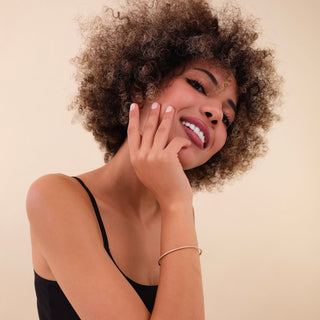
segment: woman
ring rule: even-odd
[[[215,13],[204,0],[177,0],[175,1],[133,2],[124,15],[115,15],[110,9],[86,26],[87,34],[86,48],[75,61],[79,69],[79,92],[72,106],[82,117],[85,127],[90,130],[105,151],[105,166],[72,178],[58,173],[42,177],[31,185],[27,199],[27,210],[30,223],[39,319],[204,319],[204,307],[198,243],[195,230],[192,203],[193,190],[215,187],[250,167],[252,160],[264,152],[265,144],[263,136],[277,116],[273,110],[278,94],[279,79],[274,71],[272,51],[254,48],[257,35],[252,21],[243,19],[235,8]]]

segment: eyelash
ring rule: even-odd
[[[199,81],[192,79],[187,78],[186,80],[188,84],[190,84],[194,89],[203,94],[206,95],[206,92],[203,86]],[[222,122],[225,124],[226,128],[229,128],[230,124],[230,121],[227,115],[224,112]]]
[[[188,79],[186,79],[189,84],[196,90],[206,95],[206,92],[203,85],[198,81],[197,80],[186,78]]]
[[[227,114],[223,114],[223,117],[222,122],[225,124],[226,128],[229,128],[230,124],[230,120],[229,119],[226,115]]]

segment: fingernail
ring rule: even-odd
[[[135,107],[135,103],[132,103],[130,106],[130,111],[132,111]]]
[[[156,109],[158,107],[158,103],[156,102],[154,102],[151,107],[151,109]]]
[[[166,112],[171,112],[173,108],[170,106],[168,106],[166,110]]]

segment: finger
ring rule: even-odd
[[[169,152],[171,153],[178,154],[181,150],[181,149],[185,147],[189,147],[192,143],[191,141],[185,138],[181,137],[177,137],[173,138],[165,149]]]
[[[149,150],[152,146],[156,130],[157,130],[158,125],[159,121],[160,105],[156,102],[154,102],[150,108],[148,117],[143,129],[143,133],[141,145],[141,150]]]
[[[130,107],[129,116],[129,121],[127,130],[128,140],[129,150],[130,154],[132,154],[140,148],[141,138],[139,128],[139,109],[137,104],[133,103],[132,103]]]
[[[168,106],[164,114],[161,122],[156,132],[154,139],[154,144],[153,144],[156,149],[161,150],[165,148],[168,142],[168,139],[170,131],[172,125],[173,117],[175,111],[173,107],[172,106]]]

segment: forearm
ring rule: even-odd
[[[204,320],[204,303],[201,273],[200,260],[198,251],[193,248],[187,248],[170,253],[161,260],[161,264],[159,285],[154,310],[151,317],[152,320],[156,320],[173,319],[177,320],[181,319]],[[194,222],[192,206],[179,205],[169,208],[163,208],[167,212],[162,212],[161,254],[175,248],[188,245],[196,246],[198,245]]]

